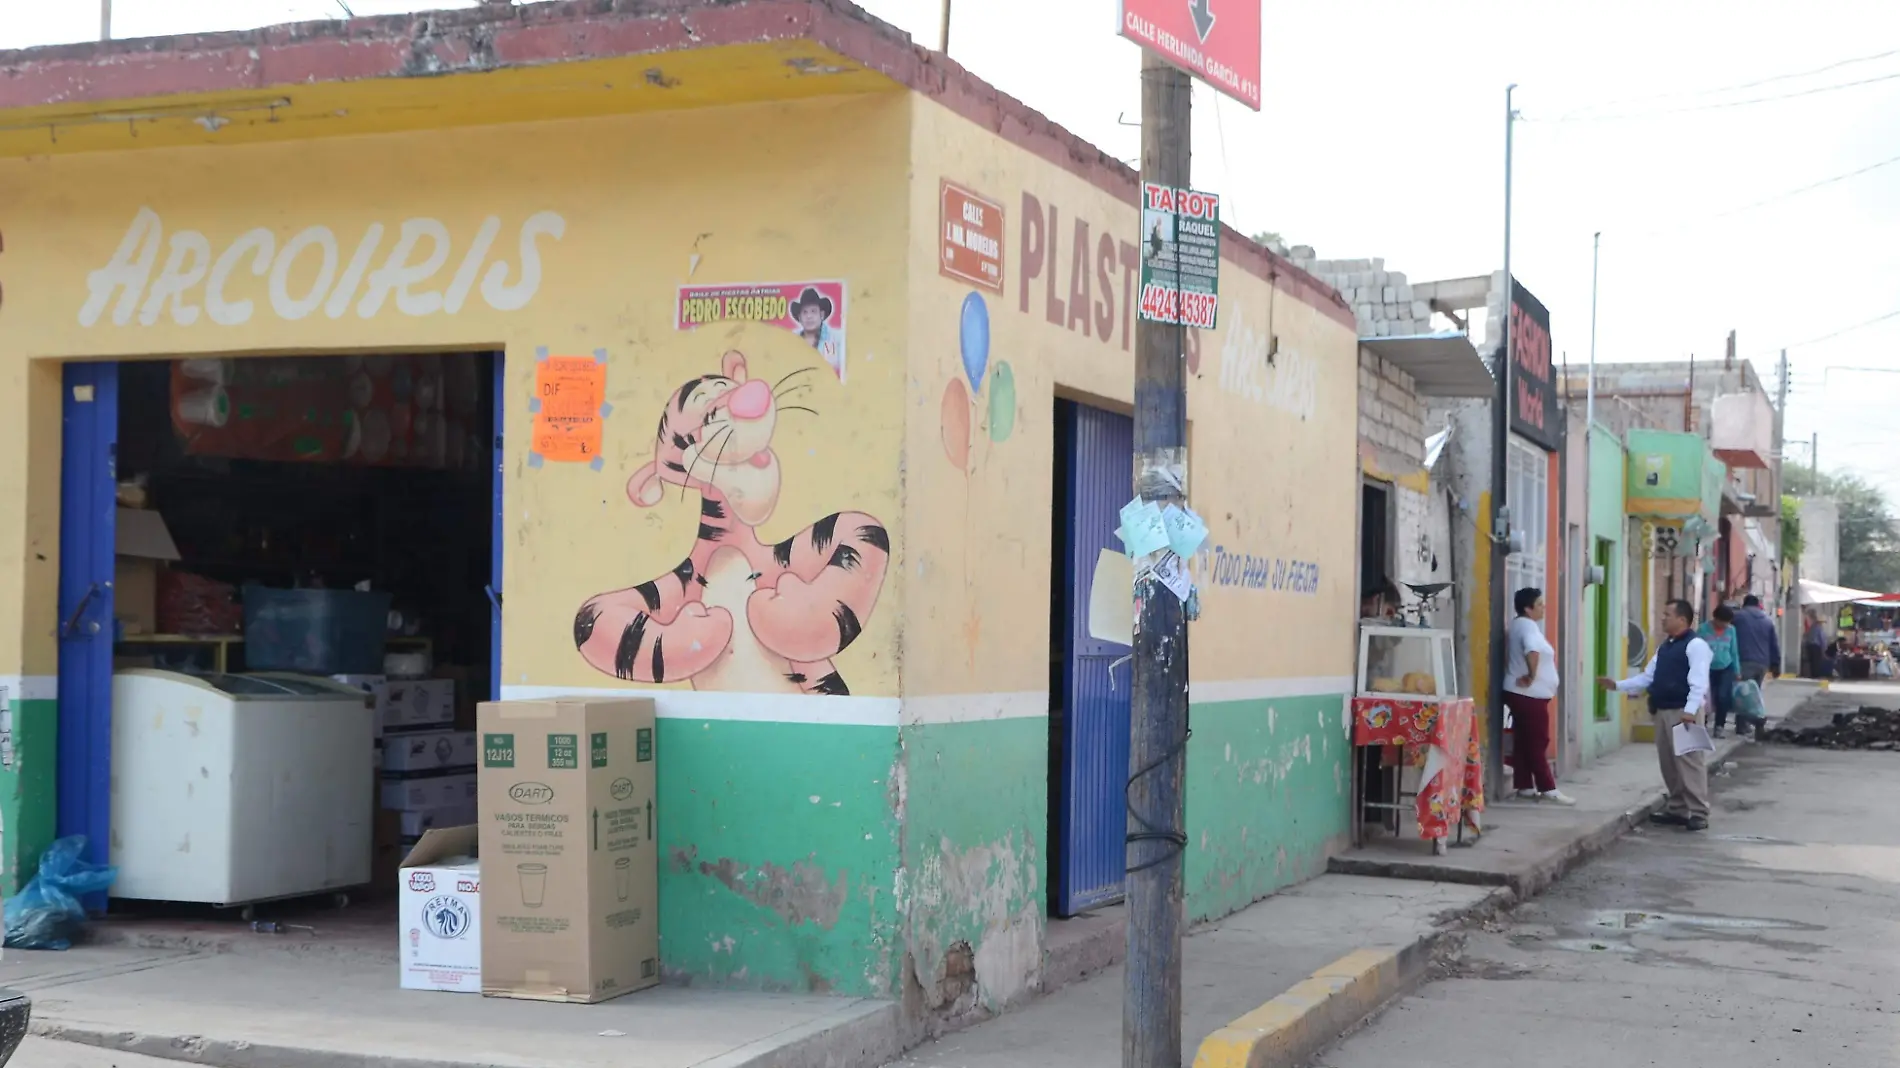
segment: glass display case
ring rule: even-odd
[[[1361,695],[1400,698],[1452,698],[1460,695],[1452,631],[1439,629],[1399,627],[1362,624],[1355,691]]]
[[[1414,813],[1420,838],[1430,842],[1434,853],[1442,853],[1450,835],[1478,825],[1477,813],[1483,808],[1483,767],[1472,699],[1459,693],[1453,632],[1447,630],[1362,623],[1354,694],[1349,703],[1353,746],[1379,751],[1375,761],[1355,758],[1353,789],[1353,838],[1362,842],[1366,813]]]

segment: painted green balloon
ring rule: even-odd
[[[992,441],[1000,443],[1008,439],[1013,431],[1016,418],[1017,397],[1012,367],[1006,362],[997,362],[991,377],[989,403],[989,431]]]

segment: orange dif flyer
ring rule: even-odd
[[[676,328],[682,330],[733,323],[764,323],[788,329],[810,344],[842,382],[845,377],[846,286],[842,281],[808,281],[783,283],[743,283],[679,287]]]
[[[604,463],[601,455],[605,407],[606,361],[598,356],[547,356],[535,364],[534,393],[530,407],[532,417],[531,462],[587,463],[598,468]]]

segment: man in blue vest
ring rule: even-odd
[[[1709,684],[1713,649],[1694,631],[1695,609],[1686,600],[1672,600],[1665,606],[1662,621],[1665,638],[1643,672],[1620,682],[1607,678],[1598,679],[1602,688],[1628,694],[1648,690],[1658,756],[1668,795],[1665,808],[1651,817],[1652,822],[1698,831],[1708,829],[1710,806],[1705,751],[1676,754],[1674,732],[1677,725],[1701,723]]]

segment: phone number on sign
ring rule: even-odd
[[[1178,324],[1200,329],[1214,329],[1219,301],[1217,295],[1193,292],[1181,292],[1157,285],[1150,285],[1143,288],[1141,303],[1142,317],[1147,320]]]

